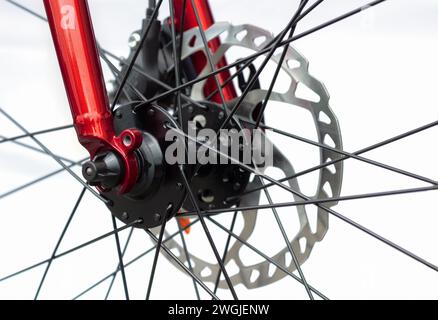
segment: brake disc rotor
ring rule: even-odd
[[[217,165],[211,163],[198,167],[197,173],[191,178],[190,187],[197,196],[197,206],[202,211],[212,209],[222,209],[237,205],[238,200],[230,201],[226,201],[231,197],[240,195],[245,189],[249,182],[250,172],[241,169],[238,165],[231,163],[224,165]],[[218,104],[202,102],[203,109],[193,104],[182,108],[182,118],[190,121],[183,122],[183,131],[187,133],[189,124],[192,123],[201,129],[198,134],[197,140],[202,140],[202,129],[208,128],[213,135],[219,130],[221,125],[225,118],[225,112]],[[237,120],[233,118],[225,128],[227,130],[238,132],[243,129]],[[193,211],[195,208],[190,197],[187,197],[183,205],[183,211]],[[243,149],[245,141],[236,141],[239,145],[239,158],[242,158]],[[223,148],[231,153],[231,143],[226,144],[219,138]],[[220,164],[220,157],[216,156],[216,162]],[[198,144],[197,149],[201,148]],[[194,169],[197,165],[193,165]]]
[[[288,90],[284,93],[273,92],[269,100],[286,103],[293,107],[300,107],[311,113],[315,126],[319,143],[330,146],[324,142],[326,137],[330,137],[336,149],[342,149],[342,140],[338,120],[329,105],[329,95],[323,84],[308,73],[308,61],[297,51],[289,45],[282,69],[292,79]],[[212,53],[214,65],[220,60],[231,47],[239,47],[259,51],[274,38],[270,32],[251,25],[244,25],[234,26],[228,23],[216,23],[205,32],[206,39],[210,41],[221,36],[221,45],[216,52]],[[240,270],[230,276],[233,285],[242,284],[249,288],[257,288],[278,281],[287,275],[278,268],[273,273],[269,272],[271,262],[267,261],[251,265],[245,262],[239,253],[245,245],[237,240],[232,246],[227,254],[225,266],[233,260]],[[313,232],[310,226],[308,215],[304,206],[297,206],[300,228],[296,235],[288,235],[300,265],[307,260],[315,244],[323,239],[328,229],[328,213],[318,208],[316,230]],[[311,198],[320,199],[329,197],[324,188],[329,188],[333,197],[340,196],[343,170],[343,162],[339,162],[335,165],[335,173],[323,167],[319,172],[316,194]],[[210,263],[190,253],[190,258],[193,263],[193,271],[203,282],[214,282],[220,269],[217,263]],[[182,56],[183,60],[199,51],[205,51],[199,28],[194,28],[184,33]],[[252,116],[255,106],[265,99],[267,90],[258,89],[250,92],[245,101],[236,114],[239,117],[252,120]],[[244,224],[242,231],[238,234],[241,239],[247,241],[253,232],[257,221],[257,210],[242,211]],[[293,166],[287,158],[274,145],[273,150],[273,163],[272,167],[280,169],[286,176],[292,176],[295,172]],[[316,102],[297,97],[296,90],[299,82],[317,94],[320,99]],[[291,272],[297,268],[292,261],[286,266],[286,257],[289,252],[286,246],[271,258],[275,261],[286,268]],[[171,239],[165,243],[183,263],[187,261],[183,248],[177,241]],[[240,206],[253,206],[259,204],[260,196],[260,191],[248,194],[241,199]],[[191,93],[193,99],[201,101],[205,99],[204,92],[205,81],[201,81],[194,86]],[[336,158],[337,154],[327,149],[319,149],[320,162],[324,163]],[[297,178],[287,181],[288,186],[297,191],[300,190]],[[261,186],[258,179],[254,179],[246,188],[250,190]],[[280,54],[272,56],[271,61],[278,65],[280,58]],[[199,74],[199,78],[211,72],[208,66]],[[220,288],[228,288],[224,279],[219,282]],[[324,205],[330,208],[338,203],[331,202]],[[305,240],[305,247],[300,247],[300,240]],[[256,43],[255,39],[264,39],[263,43]],[[246,33],[240,40],[236,35]],[[295,201],[302,201],[300,197],[294,196]],[[251,277],[255,271],[258,277]],[[179,268],[173,261],[166,256],[173,264]]]

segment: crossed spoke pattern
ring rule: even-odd
[[[291,43],[382,3],[387,0],[373,1],[301,33],[295,34],[298,23],[320,5],[325,0],[316,1],[308,7],[309,0],[302,0],[286,27],[269,43],[259,51],[225,67],[217,68],[214,63],[205,33],[202,29],[200,19],[193,0],[184,0],[184,4],[191,1],[200,31],[210,72],[193,80],[184,82],[181,73],[181,51],[183,35],[176,32],[174,3],[169,0],[172,45],[175,79],[174,87],[155,79],[135,65],[143,44],[151,28],[151,22],[147,25],[137,48],[130,61],[124,61],[98,45],[100,55],[118,82],[119,86],[110,109],[115,111],[122,93],[133,104],[138,105],[133,109],[140,108],[147,103],[154,103],[165,97],[173,95],[179,116],[180,126],[183,122],[182,115],[183,102],[203,106],[183,93],[186,88],[190,88],[197,83],[209,79],[213,79],[217,88],[208,98],[219,94],[222,106],[227,114],[220,127],[222,130],[235,116],[272,57],[279,49],[283,49],[278,63],[256,121],[240,118],[239,120],[255,128],[268,129],[277,134],[320,148],[329,150],[339,155],[337,158],[278,180],[272,178],[247,165],[222,153],[209,145],[200,143],[175,127],[168,127],[183,137],[227,158],[233,163],[256,176],[262,187],[245,191],[244,195],[263,190],[268,203],[252,206],[238,206],[228,209],[215,209],[203,211],[199,208],[190,183],[192,177],[187,177],[182,167],[180,170],[189,198],[195,210],[181,214],[193,218],[189,225],[182,226],[177,218],[178,231],[165,238],[166,222],[161,227],[158,237],[150,230],[144,230],[155,245],[128,262],[123,262],[136,225],[142,221],[136,221],[118,228],[115,218],[111,215],[113,230],[68,250],[59,253],[59,247],[87,191],[104,203],[108,201],[76,175],[72,168],[81,165],[86,159],[76,161],[53,153],[37,136],[54,133],[72,128],[72,124],[54,128],[31,132],[26,129],[10,114],[4,108],[0,108],[0,113],[22,131],[22,135],[13,137],[1,136],[0,144],[9,143],[49,156],[59,164],[61,168],[0,195],[2,199],[61,173],[66,172],[82,185],[82,189],[49,258],[0,278],[1,283],[45,264],[45,269],[35,294],[35,300],[39,297],[53,261],[114,235],[118,262],[114,272],[94,283],[73,298],[77,299],[110,279],[105,299],[109,297],[117,276],[121,274],[125,298],[129,300],[129,293],[126,269],[150,253],[155,252],[147,289],[146,300],[151,297],[159,257],[162,253],[178,264],[183,271],[191,277],[196,297],[200,299],[199,286],[213,299],[219,299],[217,292],[221,276],[223,276],[234,299],[238,298],[232,282],[226,269],[227,255],[232,238],[275,266],[282,272],[302,284],[309,298],[313,299],[315,295],[323,299],[329,299],[312,285],[308,283],[292,247],[285,228],[277,211],[278,208],[306,205],[313,205],[437,272],[438,267],[434,264],[334,210],[324,205],[331,202],[347,201],[404,194],[434,191],[438,189],[438,181],[364,157],[361,155],[438,126],[438,120],[354,152],[341,150],[265,125],[262,120],[265,110],[278,78],[288,47]],[[314,199],[282,183],[349,159],[360,161],[428,184],[431,186],[319,199]],[[255,209],[270,209],[273,215],[297,270],[298,276],[249,243],[234,232],[237,217],[240,212]],[[220,268],[212,290],[194,273],[189,256],[190,249],[185,240],[184,231],[199,222]],[[232,109],[228,111],[222,89],[238,76],[259,57],[264,57],[260,66],[249,80],[245,88]],[[162,87],[165,91],[149,99],[143,96],[128,79],[132,71],[138,72]],[[268,189],[277,186],[298,197],[300,201],[281,203],[274,203]],[[223,253],[221,256],[206,222],[225,232],[227,236]],[[177,236],[181,238],[187,263],[183,263],[165,244]],[[234,213],[229,229],[216,220],[215,216],[226,212]],[[45,17],[12,0],[4,0],[46,22]],[[218,74],[226,70],[231,70],[243,63],[243,67],[238,68],[225,82],[219,83]],[[151,21],[157,16],[163,1],[159,0],[151,11]],[[117,60],[126,67],[124,74],[113,64],[108,57]],[[123,247],[118,234],[130,228],[127,239]],[[127,90],[126,85],[136,94],[138,100],[133,100]],[[25,138],[30,138],[38,147],[21,142]],[[180,28],[185,24],[183,15]]]

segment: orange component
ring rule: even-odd
[[[180,225],[182,229],[186,228],[191,222],[189,218],[180,217],[176,219],[180,220],[179,221]],[[187,227],[189,228],[185,229],[185,233],[188,234],[190,233],[191,229],[191,227]]]

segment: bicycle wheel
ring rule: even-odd
[[[250,299],[435,298],[436,271],[434,241],[434,193],[437,188],[433,166],[438,154],[429,145],[436,134],[436,116],[432,76],[438,67],[433,57],[437,50],[432,40],[437,27],[428,13],[437,7],[430,1],[419,1],[415,8],[407,1],[381,1],[334,4],[327,1],[280,1],[275,5],[263,3],[242,18],[242,11],[255,6],[249,1],[210,2],[215,21],[209,21],[203,13],[209,3],[196,0],[125,2],[93,1],[90,5],[116,133],[132,128],[141,132],[143,141],[136,154],[141,171],[133,189],[123,195],[118,187],[123,173],[116,154],[101,153],[91,158],[77,142],[42,5],[6,0],[1,5],[5,15],[17,15],[17,19],[2,19],[2,23],[15,33],[2,33],[3,91],[0,100],[3,173],[0,205],[2,209],[1,242],[0,297],[34,299]],[[29,31],[38,41],[29,42]],[[423,79],[417,87],[413,79]],[[110,27],[108,21],[121,21]]]

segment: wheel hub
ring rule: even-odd
[[[199,167],[197,171],[191,180],[191,187],[193,191],[197,196],[197,205],[202,210],[228,208],[237,204],[238,200],[227,201],[228,198],[238,199],[240,194],[244,191],[249,181],[250,173],[242,169],[238,165],[230,163],[230,160],[219,154],[215,154],[217,164],[210,163]],[[205,129],[209,130],[210,135],[217,133],[226,116],[226,112],[223,111],[222,106],[212,103],[203,102],[201,106],[197,105],[193,105],[183,108],[182,112],[184,132],[189,133],[189,125],[193,125],[197,130],[197,140],[206,140]],[[220,136],[216,141],[218,142],[213,146],[227,155],[231,154],[231,146],[233,142]],[[224,129],[228,132],[232,130],[235,132],[241,132],[242,128],[236,120],[232,119]],[[183,210],[192,211],[195,209],[190,198],[187,198],[183,205]],[[241,162],[246,140],[239,140],[239,158]],[[199,144],[196,149],[199,151],[201,147]],[[229,164],[220,164],[222,161]]]
[[[285,59],[281,69],[291,81],[288,89],[284,93],[272,92],[270,100],[288,104],[293,108],[302,108],[310,113],[313,119],[319,143],[342,150],[342,143],[339,125],[335,115],[329,105],[329,95],[323,84],[309,74],[307,60],[292,47],[288,47]],[[229,208],[237,204],[243,207],[259,206],[261,191],[241,196],[243,191],[255,189],[260,190],[259,178],[249,182],[249,173],[240,172],[239,167],[235,165],[202,166],[195,176],[193,166],[184,167],[196,197],[197,205],[202,210]],[[104,194],[114,201],[114,206],[110,209],[120,219],[126,219],[126,207],[140,217],[148,218],[144,226],[159,226],[163,221],[162,213],[169,211],[169,204],[173,205],[167,217],[175,216],[179,207],[193,212],[193,203],[185,198],[185,191],[175,188],[183,183],[178,173],[178,165],[168,165],[161,161],[161,167],[166,169],[166,174],[162,176],[159,191],[152,192],[135,199],[125,196],[119,197],[114,191]],[[212,57],[212,63],[217,64],[231,47],[238,47],[258,51],[273,39],[272,34],[259,28],[248,25],[234,26],[228,23],[216,23],[205,32],[208,43],[221,36],[221,45]],[[122,130],[128,128],[139,128],[157,140],[163,155],[167,145],[163,138],[168,127],[165,122],[172,123],[173,127],[178,128],[174,99],[171,97],[157,103],[168,106],[168,112],[158,107],[145,106],[141,108],[141,115],[131,116],[131,108],[124,108],[128,119],[135,119],[128,125],[122,125],[123,121],[116,121]],[[286,274],[277,268],[270,272],[270,261],[253,264],[246,262],[240,252],[245,246],[237,240],[228,251],[225,266],[232,262],[238,267],[238,272],[231,276],[231,280],[234,285],[243,284],[248,288],[255,288],[275,282],[283,278]],[[310,221],[305,205],[296,206],[300,227],[298,233],[289,235],[290,243],[295,252],[300,266],[307,260],[316,243],[323,239],[328,229],[328,213],[321,209],[317,210],[316,227],[310,225]],[[187,133],[189,128],[184,126],[187,120],[192,120],[200,128],[218,129],[228,111],[214,104],[201,103],[205,108],[198,108],[195,104],[183,107],[183,130]],[[325,168],[320,170],[314,198],[328,198],[327,187],[334,198],[340,194],[343,170],[343,163],[336,163],[334,173]],[[268,91],[255,87],[249,93],[230,124],[241,130],[239,119],[253,121],[260,105],[264,100]],[[182,58],[184,62],[195,54],[204,50],[201,33],[197,27],[184,32],[182,47]],[[202,259],[190,252],[189,257],[194,264],[193,271],[202,281],[215,282],[220,266]],[[257,210],[242,211],[243,225],[238,235],[244,242],[250,238],[256,226],[257,218]],[[280,170],[287,176],[294,176],[295,170],[292,164],[275,145],[272,152],[273,162],[272,167]],[[205,91],[207,80],[196,82],[191,90],[182,92],[197,102],[206,100]],[[271,259],[280,265],[284,265],[292,273],[296,268],[295,263],[286,263],[288,249],[286,245],[283,249],[271,255]],[[187,262],[187,258],[181,245],[175,239],[168,239],[166,246],[176,252],[176,256],[183,262]],[[300,83],[318,95],[319,100],[315,101],[297,96],[297,88]],[[324,163],[337,156],[328,149],[320,149],[320,163]],[[283,182],[299,193],[300,187],[298,181],[296,178]],[[212,70],[207,65],[195,78],[209,74]],[[272,57],[271,61],[277,65],[280,60],[280,54]],[[220,280],[219,287],[228,287],[224,280]],[[158,118],[148,117],[148,112],[158,114]],[[327,208],[334,206],[336,202],[326,203]],[[238,199],[234,203],[226,202],[230,198]],[[326,143],[327,136],[335,146]],[[256,43],[254,39],[265,39],[260,43]],[[158,235],[160,229],[156,228],[152,230]],[[303,199],[293,196],[295,202]],[[172,71],[172,66],[167,66],[167,71]],[[258,274],[257,279],[253,279],[252,274]],[[180,268],[174,261],[170,260],[176,267]],[[236,36],[245,33],[243,38]],[[265,168],[259,171],[265,173]],[[165,56],[164,50],[160,55]],[[166,238],[170,234],[165,232]],[[203,274],[206,269],[208,275]],[[144,213],[146,207],[148,214]],[[161,214],[159,219],[157,213]]]
[[[167,124],[176,124],[170,114],[160,107],[151,105],[141,109],[134,114],[132,106],[122,106],[117,111],[117,115],[114,119],[114,126],[117,132],[121,132],[127,128],[136,128],[141,131],[143,137],[141,146],[136,151],[136,156],[141,170],[135,186],[127,194],[120,194],[116,188],[111,188],[114,184],[116,171],[115,157],[110,154],[98,157],[84,166],[83,171],[84,176],[89,179],[93,178],[101,183],[101,193],[110,200],[108,207],[113,214],[124,223],[131,223],[141,218],[142,223],[137,225],[138,227],[149,228],[158,226],[175,215],[181,206],[186,194],[181,175],[177,164],[172,165],[166,162],[164,158],[165,151],[171,142],[166,141],[165,137],[169,129]],[[95,169],[100,170],[96,175]],[[118,169],[119,174],[124,170]],[[109,182],[113,182],[112,186]]]

